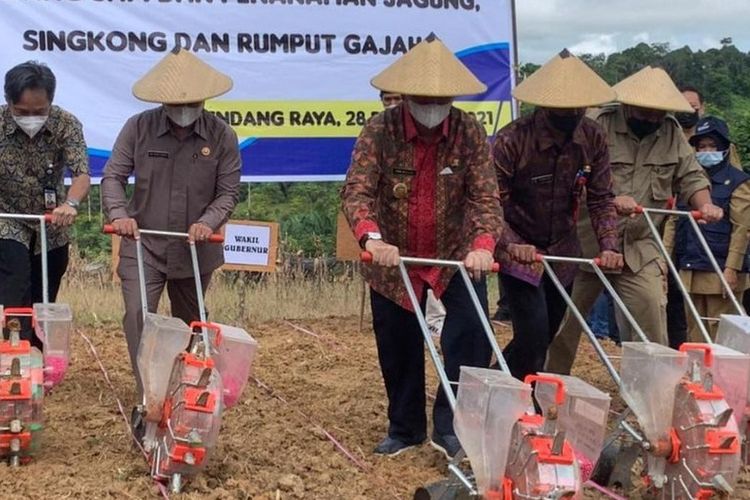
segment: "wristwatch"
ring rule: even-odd
[[[381,233],[375,232],[367,232],[365,234],[360,241],[360,246],[365,249],[366,242],[369,240],[382,240],[382,236]]]
[[[79,201],[72,198],[68,198],[64,203],[72,207],[77,210],[79,208],[80,204],[80,202]]]

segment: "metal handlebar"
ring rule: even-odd
[[[409,277],[406,265],[423,265],[439,267],[456,267],[461,276],[480,319],[484,331],[500,366],[501,370],[510,373],[509,368],[503,356],[487,317],[481,305],[466,268],[462,261],[457,261],[408,257],[400,257],[398,265],[401,277],[414,310],[418,322],[440,380],[444,392],[452,410],[456,408],[456,398],[451,388],[451,383],[448,378],[430,333],[424,314]],[[361,262],[371,263],[373,258],[370,252],[365,251],[360,254]],[[493,272],[498,272],[500,268],[499,263],[494,263],[492,267]]]
[[[581,264],[590,266],[640,339],[645,343],[649,343],[649,340],[616,291],[609,280],[599,267],[600,262],[598,258],[592,259],[569,257],[552,256],[537,254],[536,258],[544,267],[545,271],[563,298],[572,314],[575,316],[606,368],[617,385],[621,387],[621,380],[620,376],[582,314],[559,279],[551,264],[553,262],[561,262]]]
[[[185,239],[189,238],[189,233],[142,229],[138,229],[139,236],[135,236],[139,283],[142,305],[142,312],[144,319],[148,311],[142,243],[140,234],[162,237],[178,238]],[[195,241],[190,240],[189,242],[198,305],[199,311],[200,323],[202,327],[202,334],[204,343],[207,349],[209,348],[208,330],[205,325],[208,324],[203,295],[202,283]],[[223,243],[224,239],[223,235],[219,234],[212,234],[206,241],[209,243]],[[107,224],[102,227],[105,234],[117,234],[113,225]]]
[[[703,218],[702,213],[696,210],[688,211],[683,211],[668,209],[661,209],[638,206],[636,212],[644,216],[654,239],[668,266],[669,270],[673,275],[677,284],[698,327],[707,343],[712,343],[710,336],[693,302],[687,289],[681,279],[679,273],[667,250],[662,238],[652,219],[651,214],[669,215],[687,217],[693,230],[698,238],[700,244],[718,277],[725,292],[740,315],[746,315],[728,283],[705,238],[696,221]]]
[[[157,236],[181,238],[189,239],[189,233],[183,232],[177,232],[156,230],[142,229],[138,228],[138,232],[144,234]],[[205,241],[209,243],[224,243],[224,236],[218,233],[214,233]],[[112,224],[105,224],[102,231],[106,234],[117,234]]]
[[[49,304],[49,282],[48,271],[47,238],[46,223],[52,222],[53,218],[52,214],[45,214],[39,215],[25,214],[0,213],[0,219],[31,220],[39,221],[40,227],[39,235],[41,255],[42,277],[42,299],[44,304]]]

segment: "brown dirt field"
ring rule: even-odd
[[[254,375],[266,388],[250,382],[240,403],[225,414],[220,440],[207,469],[176,498],[195,499],[372,499],[409,498],[416,487],[445,476],[445,459],[427,445],[390,459],[375,457],[370,451],[386,431],[385,397],[370,329],[359,334],[357,317],[292,322],[280,321],[261,324],[248,330],[261,344]],[[141,499],[158,497],[143,458],[131,449],[127,428],[104,376],[80,334],[74,336],[71,368],[65,381],[45,401],[46,426],[42,451],[34,463],[16,470],[0,468],[1,499],[113,498]],[[93,343],[128,414],[134,398],[132,378],[122,334],[114,327],[81,330]],[[611,393],[614,387],[600,363],[594,360],[592,348],[583,344],[576,373]],[[358,466],[345,456],[326,435],[327,431],[360,462]],[[750,498],[747,477],[743,477],[737,498]],[[427,369],[434,389],[434,370]],[[587,491],[586,498],[605,498]],[[508,329],[502,329],[501,337],[507,341]],[[621,403],[615,402],[612,407],[619,410]]]

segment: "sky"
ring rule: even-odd
[[[608,54],[622,50],[641,42],[656,43],[667,42],[673,50],[688,44],[693,50],[719,48],[721,38],[731,37],[734,45],[744,52],[750,51],[750,31],[747,26],[750,21],[750,0],[521,0],[516,0],[519,61],[523,63],[531,62],[541,64],[565,47],[576,53]]]

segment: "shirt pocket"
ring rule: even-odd
[[[676,167],[676,163],[666,163],[664,164],[657,164],[645,165],[645,167],[650,168],[652,198],[656,201],[665,201],[669,199],[673,196],[673,180]]]
[[[211,199],[215,192],[217,174],[219,161],[214,159],[195,159],[191,166],[191,174],[188,185],[193,187],[200,200],[204,197]]]
[[[447,200],[452,204],[461,204],[465,201],[466,189],[466,175],[467,167],[455,164],[449,167],[438,167],[438,182],[442,184],[444,188]],[[450,168],[451,174],[446,170]]]
[[[629,186],[631,186],[634,173],[634,162],[631,154],[626,154],[623,147],[619,147],[615,144],[609,144],[611,172],[612,172],[613,189],[615,196],[625,195],[634,196]]]

